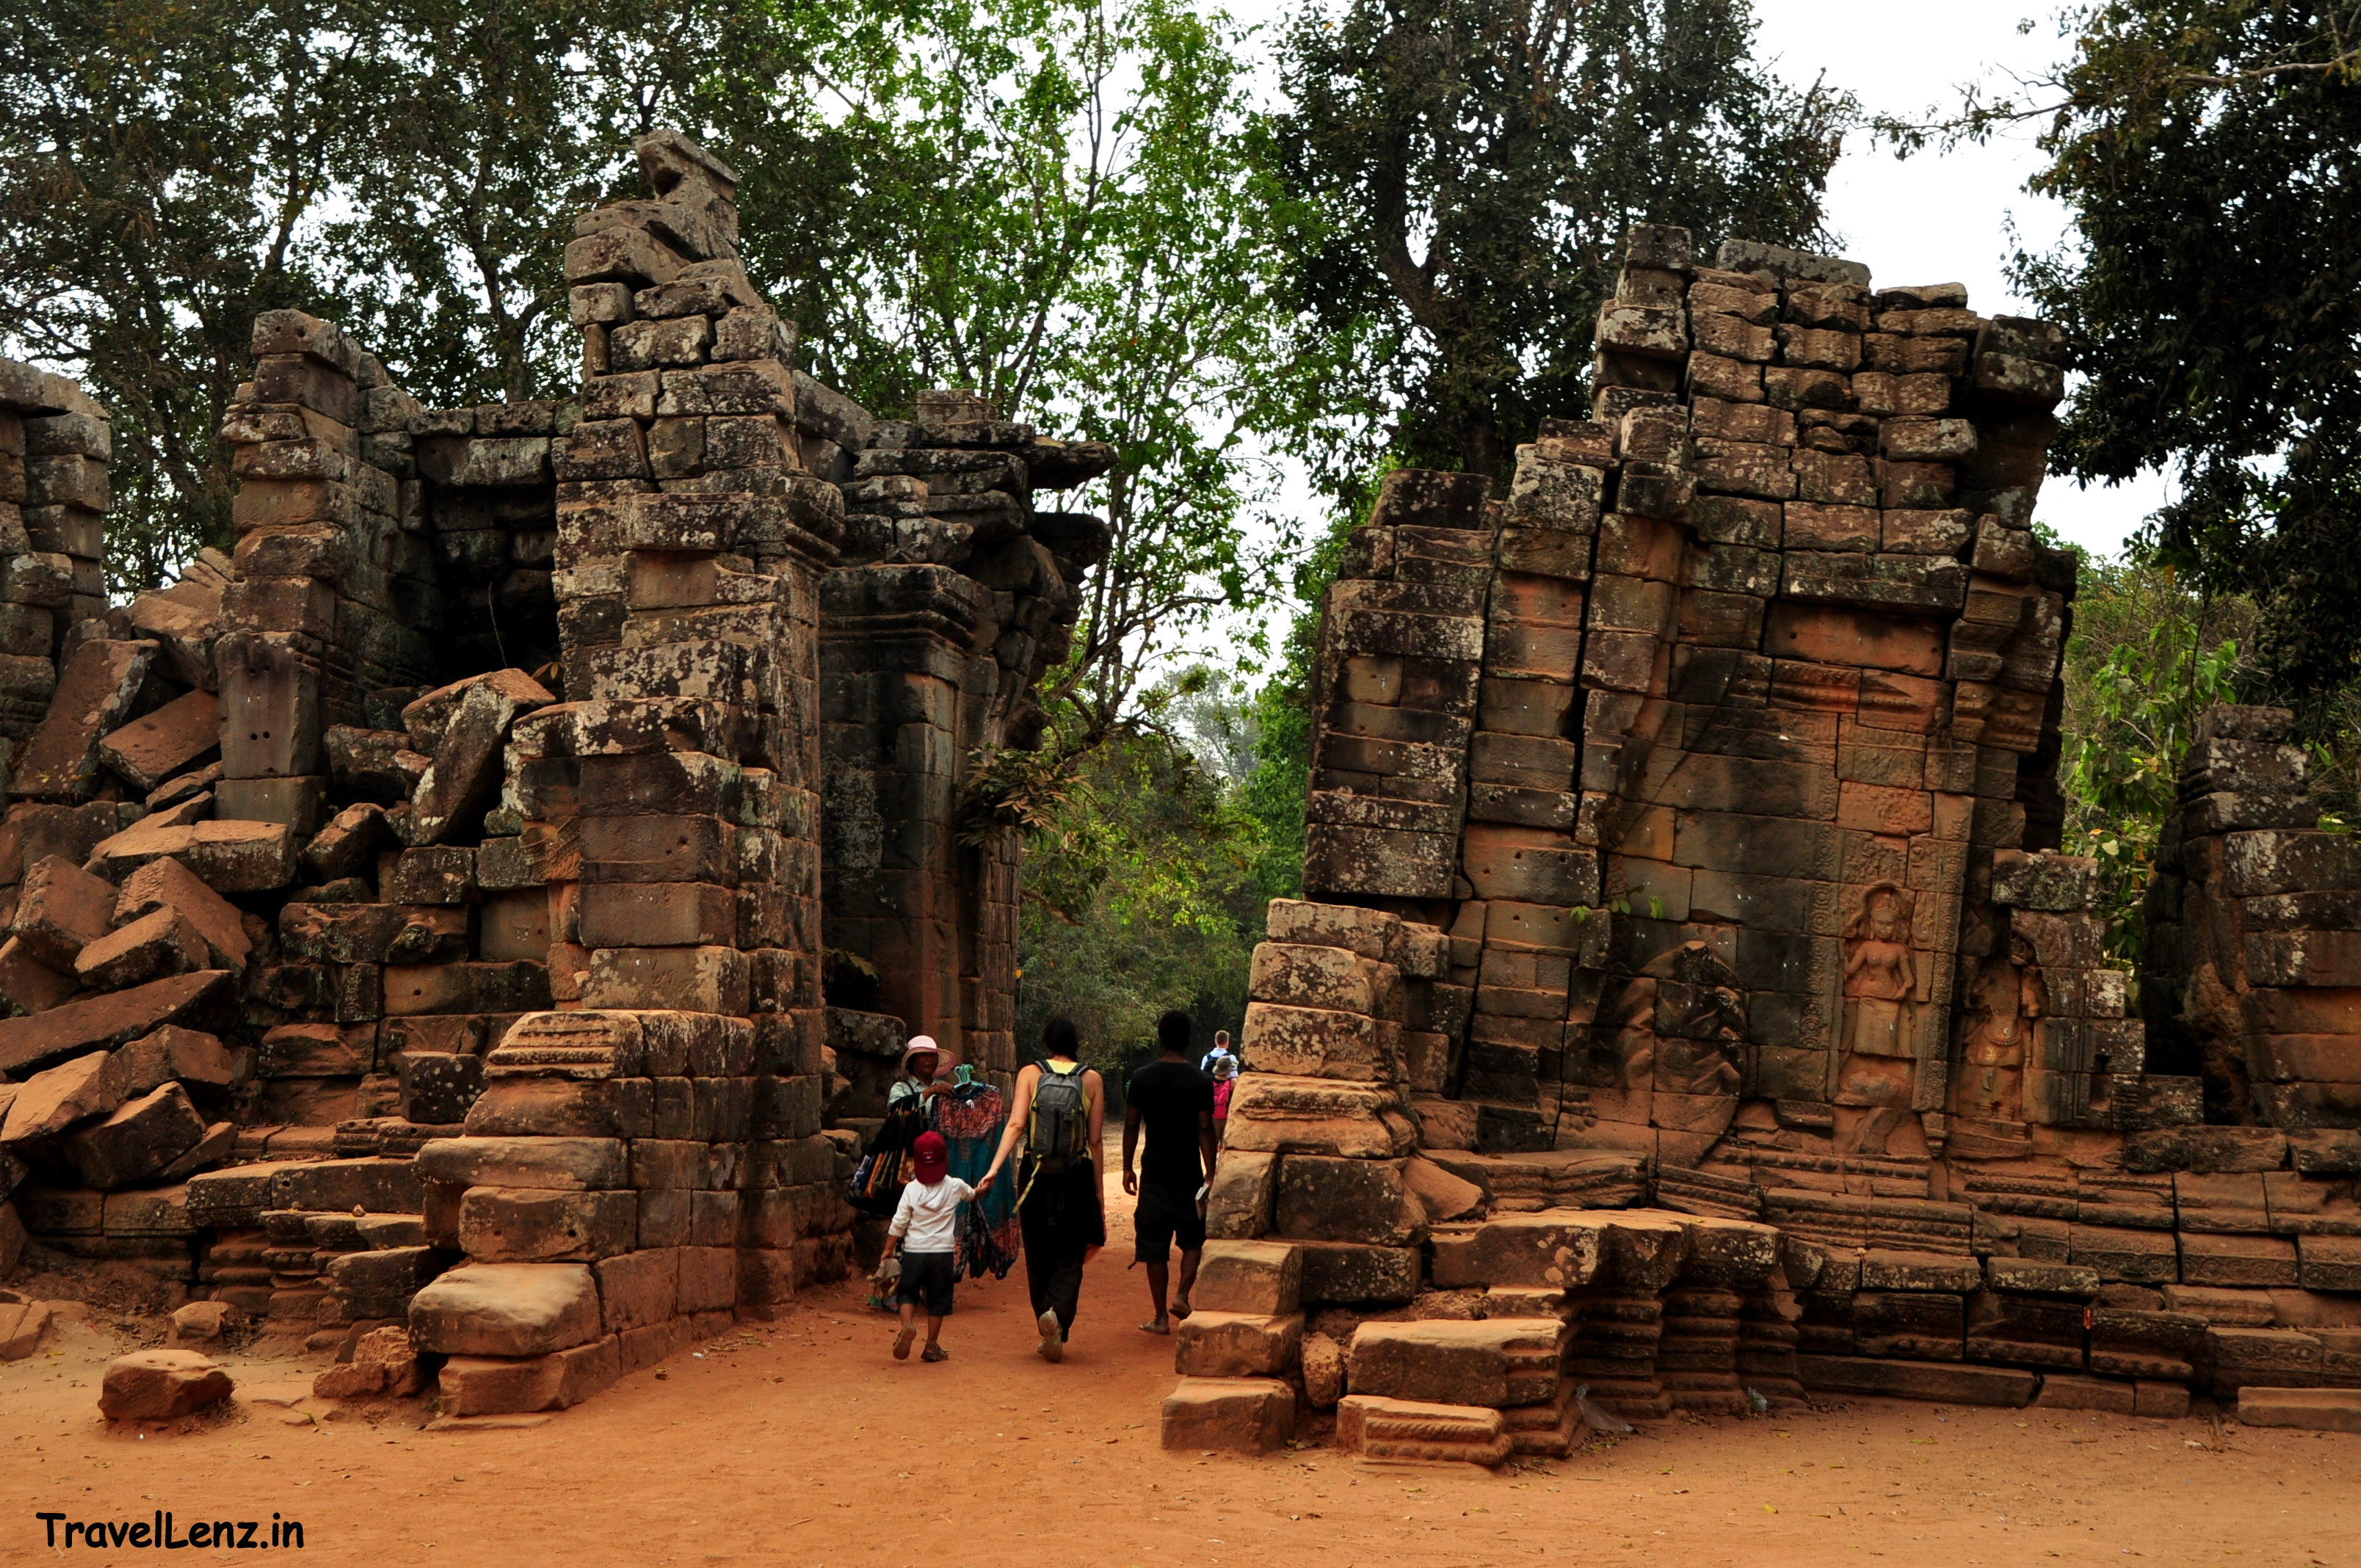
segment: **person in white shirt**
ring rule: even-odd
[[[1237,1062],[1231,1046],[1231,1036],[1227,1030],[1218,1030],[1215,1034],[1213,1047],[1201,1059],[1199,1069],[1210,1077],[1219,1076],[1220,1062],[1226,1061]]]
[[[911,1148],[916,1178],[906,1183],[889,1229],[885,1255],[890,1258],[898,1241],[901,1248],[901,1269],[895,1293],[901,1326],[893,1349],[895,1359],[907,1360],[916,1333],[916,1315],[922,1307],[927,1314],[927,1339],[921,1360],[931,1363],[949,1359],[939,1342],[942,1321],[954,1309],[954,1251],[961,1203],[974,1195],[969,1184],[948,1175],[948,1145],[939,1133],[921,1133]]]

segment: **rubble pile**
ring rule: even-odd
[[[334,325],[289,310],[257,318],[254,375],[229,408],[236,548],[199,557],[173,585],[109,609],[95,576],[107,443],[103,415],[58,378],[0,366],[9,702],[0,716],[9,806],[0,835],[0,1272],[127,1266],[169,1301],[193,1294],[343,1354],[336,1389],[358,1397],[435,1379],[451,1415],[555,1408],[850,1266],[849,1152],[879,1078],[865,1067],[922,1030],[986,1074],[1015,1069],[1016,838],[973,807],[972,778],[1042,729],[1033,683],[1070,645],[1080,574],[1108,548],[1104,523],[1033,503],[1104,471],[1111,448],[1046,439],[967,393],[925,393],[914,421],[883,421],[796,367],[796,334],[750,282],[735,247],[737,172],[675,132],[636,144],[648,195],[583,214],[564,261],[585,350],[577,396],[456,410],[425,409]]]
[[[2191,749],[2149,903],[2147,969],[2135,977],[2109,961],[2092,861],[2060,854],[2059,657],[2070,627],[2075,563],[2030,529],[2062,383],[2060,334],[2040,322],[1974,314],[1958,285],[1876,290],[1857,263],[1731,241],[1706,266],[1682,229],[1637,227],[1598,328],[1591,420],[1544,420],[1500,497],[1488,477],[1397,470],[1346,546],[1316,656],[1304,902],[1273,905],[1213,1209],[1207,1278],[1263,1281],[1181,1341],[1168,1442],[1257,1447],[1334,1406],[1339,1442],[1376,1456],[1497,1462],[1625,1420],[1764,1409],[1815,1389],[2177,1414],[2197,1388],[2312,1425],[2361,1419],[2361,1067],[2356,868],[2345,835],[2322,829],[2284,712],[2217,708]]]

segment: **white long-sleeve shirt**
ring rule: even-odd
[[[906,1183],[889,1229],[890,1236],[902,1238],[906,1251],[911,1253],[950,1253],[955,1250],[959,1204],[973,1195],[972,1188],[958,1179],[947,1176],[930,1186],[914,1179]]]

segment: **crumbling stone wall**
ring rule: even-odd
[[[848,1156],[879,1068],[920,1027],[988,1070],[1014,1068],[1016,843],[962,828],[969,772],[1039,734],[1031,685],[1068,646],[1080,572],[1105,548],[1104,525],[1032,504],[1106,467],[1108,448],[1048,440],[960,394],[930,393],[915,422],[883,422],[793,367],[796,334],[752,287],[735,251],[737,174],[683,137],[659,132],[637,144],[649,196],[585,213],[565,258],[585,377],[572,399],[426,410],[331,323],[281,311],[256,322],[257,373],[229,411],[238,543],[123,608],[71,598],[75,566],[57,552],[10,557],[11,687],[56,700],[26,705],[0,854],[9,932],[0,964],[0,1267],[101,1264],[172,1297],[192,1288],[326,1345],[393,1325],[441,1365],[448,1413],[569,1405],[741,1311],[761,1311],[849,1267]],[[64,384],[10,367],[0,390],[42,417],[41,455],[106,447]],[[68,497],[63,458],[42,468],[43,503]]]
[[[1733,242],[1704,267],[1681,230],[1640,228],[1598,326],[1593,420],[1545,420],[1501,498],[1484,476],[1392,473],[1328,596],[1316,668],[1303,904],[1277,904],[1253,970],[1245,1058],[1209,1221],[1214,1234],[1164,1422],[1173,1446],[1270,1446],[1305,1407],[1335,1409],[1339,1442],[1377,1456],[1477,1460],[1563,1450],[1574,1386],[1627,1420],[1835,1390],[2172,1414],[2197,1387],[2361,1385],[2361,1151],[2349,1134],[2203,1124],[2197,1058],[2218,1119],[2325,1127],[2342,1121],[2343,839],[2314,830],[2282,717],[2220,712],[2191,755],[2150,909],[2156,952],[2141,994],[2161,1064],[2090,909],[2094,867],[2059,853],[2059,655],[2070,625],[2073,565],[2029,532],[2061,378],[2058,334],[2038,322],[1974,315],[1956,285],[1872,291],[1856,263]]]

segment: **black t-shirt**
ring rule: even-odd
[[[1191,1196],[1203,1179],[1200,1140],[1201,1114],[1210,1115],[1213,1107],[1212,1081],[1194,1066],[1185,1061],[1156,1060],[1140,1069],[1130,1080],[1126,1101],[1140,1113],[1147,1145],[1140,1169],[1142,1183],[1184,1190]]]

